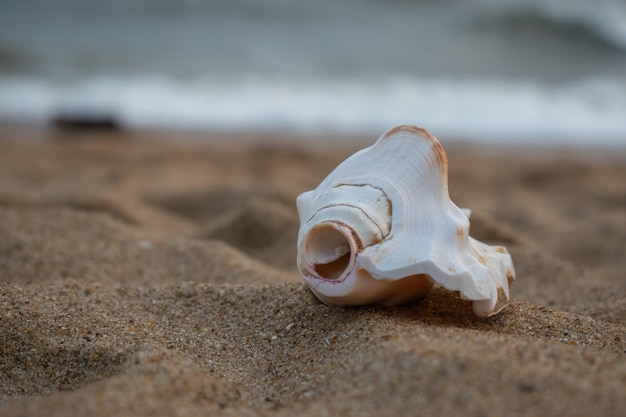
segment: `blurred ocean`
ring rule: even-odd
[[[519,143],[626,145],[626,0],[315,0],[0,0],[0,121],[43,124],[60,114],[108,115],[128,127],[249,131],[324,132],[377,134],[396,124],[409,123],[425,126],[441,138]]]

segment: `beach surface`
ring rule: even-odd
[[[504,245],[512,255],[517,277],[511,288],[511,303],[501,314],[485,320],[473,316],[470,302],[439,288],[426,298],[408,306],[343,308],[324,306],[304,286],[295,266],[295,241],[299,224],[295,204],[297,194],[313,188],[343,159],[369,142],[336,144],[273,137],[186,136],[178,133],[33,132],[0,129],[0,416],[197,416],[201,415],[336,416],[420,415],[461,416],[624,416],[626,399],[626,152],[489,147],[441,141],[448,154],[450,193],[455,204],[472,209],[471,236],[488,243]]]

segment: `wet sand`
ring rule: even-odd
[[[440,289],[419,302],[403,307],[334,308],[322,305],[302,283],[295,267],[295,239],[299,224],[294,201],[298,194],[316,186],[340,161],[363,145],[309,145],[303,140],[257,138],[201,137],[173,140],[179,133],[83,133],[44,135],[0,129],[0,416],[299,415],[303,417],[324,415],[621,416],[626,408],[626,153],[538,149],[499,149],[442,142],[448,153],[451,198],[460,206],[472,208],[471,235],[486,242],[508,247],[518,275],[511,289],[512,304],[490,320],[475,318],[470,303]]]

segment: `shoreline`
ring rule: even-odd
[[[262,129],[254,130],[212,129],[164,127],[128,127],[121,123],[113,127],[107,126],[75,126],[55,127],[52,122],[45,124],[36,123],[0,121],[0,140],[7,138],[44,141],[92,139],[97,138],[108,140],[115,138],[129,140],[170,142],[182,144],[189,143],[193,144],[216,143],[222,147],[233,141],[242,146],[264,145],[271,146],[304,147],[308,149],[315,149],[319,147],[338,146],[340,150],[355,150],[371,145],[385,130],[353,133],[333,130],[306,130]],[[537,151],[582,153],[619,160],[626,158],[626,136],[623,141],[616,140],[611,143],[583,143],[579,141],[568,143],[563,137],[553,141],[534,138],[526,140],[519,138],[499,142],[493,139],[472,139],[438,134],[431,131],[446,148],[458,148],[458,152],[480,148],[486,148],[497,153],[507,153],[518,152],[535,155]]]

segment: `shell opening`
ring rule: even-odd
[[[331,262],[327,264],[319,264],[315,265],[315,270],[317,274],[326,279],[333,280],[337,280],[343,273],[347,268],[350,259],[350,255],[349,253],[342,256],[336,260]]]
[[[305,264],[315,271],[311,274],[327,280],[339,280],[344,277],[346,272],[353,261],[353,249],[350,241],[342,229],[346,228],[329,222],[320,224],[310,230],[306,238]]]

